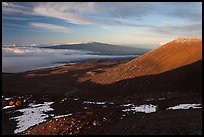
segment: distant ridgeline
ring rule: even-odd
[[[140,55],[144,54],[150,50],[146,49],[140,48],[127,47],[115,45],[106,44],[104,43],[95,42],[92,42],[88,43],[72,44],[67,44],[54,46],[42,47],[40,48],[44,48],[59,49],[64,49],[81,50],[85,50],[95,52],[92,54],[104,55]]]

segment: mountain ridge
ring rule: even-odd
[[[91,80],[92,82],[102,84],[108,84],[122,80],[136,77],[140,76],[153,74],[157,74],[177,68],[185,65],[190,64],[199,60],[202,60],[202,39],[186,38],[180,38],[169,42],[160,47],[153,50],[126,63],[110,69],[105,72],[98,75],[92,77]]]
[[[50,46],[42,47],[41,48],[60,49],[69,49],[82,50],[86,50],[95,52],[99,54],[106,55],[140,55],[145,53],[149,51],[148,49],[130,47],[126,46],[122,46],[109,44],[105,43],[97,42],[90,42],[86,43],[70,44],[63,44],[54,46]]]

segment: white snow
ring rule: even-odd
[[[141,105],[132,107],[127,109],[122,110],[123,112],[127,112],[131,111],[136,112],[140,112],[149,113],[156,112],[156,110],[157,106],[150,104],[148,105],[144,104],[146,105]]]
[[[23,114],[19,116],[10,118],[11,119],[15,119],[17,122],[17,128],[14,132],[14,133],[18,133],[23,131],[29,128],[30,127],[43,122],[46,121],[45,118],[50,117],[46,114],[43,113],[46,112],[54,110],[49,106],[55,102],[44,102],[44,104],[39,104],[33,105],[35,104],[30,104],[28,108],[21,109],[14,111],[17,112],[22,112]]]
[[[68,99],[66,98],[64,98],[60,103],[64,102],[64,101]]]
[[[65,117],[73,115],[71,113],[69,114],[63,115],[59,115],[52,118],[58,118]]]
[[[160,98],[157,100],[165,100],[167,98]]]
[[[167,108],[167,110],[171,109],[175,110],[180,109],[188,109],[192,108],[195,109],[199,109],[203,107],[199,107],[202,105],[200,104],[179,104],[179,105],[172,107]]]
[[[145,101],[153,101],[155,99],[152,98],[148,98],[150,99],[146,99]]]
[[[196,42],[202,40],[198,38],[176,38],[178,39],[174,40],[174,42],[179,44],[182,43]]]
[[[113,102],[109,102],[109,104],[115,104]]]
[[[50,116],[54,117],[55,115],[54,114],[50,114]]]
[[[3,100],[7,100],[7,101],[12,99],[10,98],[6,98]]]
[[[107,103],[105,102],[94,102],[88,101],[84,101],[83,104],[97,104],[101,105]]]
[[[11,106],[4,106],[3,109],[6,109],[15,107],[15,105]]]
[[[134,104],[125,104],[122,106],[134,106]]]
[[[62,102],[68,99],[66,98],[65,97],[62,101]]]
[[[103,119],[104,121],[107,120],[104,116]]]

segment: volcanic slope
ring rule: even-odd
[[[202,60],[202,39],[196,38],[178,38],[174,40],[169,42],[162,46],[134,59],[129,62],[115,67],[107,70],[106,72],[96,75],[90,78],[91,81],[95,83],[102,84],[109,84],[114,83],[119,81],[136,77],[141,76],[158,74],[181,67],[182,66],[193,63],[197,61]]]

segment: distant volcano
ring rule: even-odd
[[[83,43],[71,44],[66,44],[53,46],[41,47],[42,48],[59,49],[65,49],[80,50],[84,50],[91,51],[98,54],[99,55],[141,55],[149,51],[148,49],[138,48],[136,48],[124,46],[113,45],[104,43],[94,42],[87,42]]]
[[[92,77],[91,80],[93,82],[103,84],[108,84],[123,80],[146,75],[157,74],[171,70],[178,68],[182,66],[190,64],[200,60],[202,60],[202,39],[192,38],[178,38],[174,40],[169,42],[164,45],[145,54],[127,63],[123,64],[120,65],[110,69],[105,72],[98,75]]]

